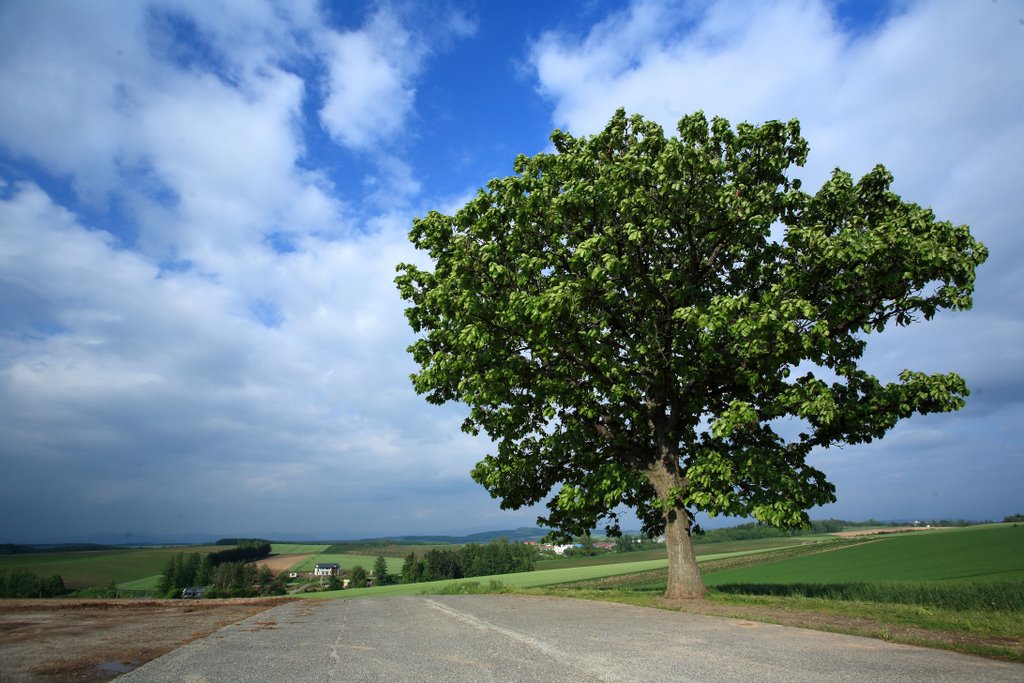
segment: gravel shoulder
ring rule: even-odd
[[[203,638],[224,627],[288,602],[288,598],[189,601],[166,600],[0,600],[0,682],[52,682],[74,680],[90,683],[109,680],[195,640]]]

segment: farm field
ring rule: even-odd
[[[775,550],[780,548],[832,541],[828,536],[806,536],[804,537],[759,539],[694,545],[695,551],[699,562],[738,554],[748,554],[754,551],[765,550]],[[667,549],[654,549],[625,553],[610,553],[592,557],[546,559],[537,562],[536,569],[553,569],[635,562],[637,561],[667,558]]]
[[[578,582],[650,571],[667,568],[668,562],[665,551],[656,550],[624,554],[612,554],[591,558],[579,558],[590,562],[578,564],[571,560],[561,560],[561,566],[554,568],[539,568],[534,571],[473,577],[435,582],[426,582],[305,594],[299,596],[306,598],[347,598],[364,596],[413,595],[448,590],[460,585],[475,584],[486,585],[493,581],[510,588],[528,588]],[[698,558],[698,562],[769,552],[776,548],[762,548],[760,542],[752,542],[752,549],[710,554]],[[308,561],[310,568],[317,562],[337,562],[346,568],[337,558],[350,559],[358,556],[334,555],[321,555]],[[392,571],[392,558],[388,558],[389,571],[400,572],[401,564]],[[745,541],[727,545],[741,548]],[[372,565],[373,558],[369,558],[370,564],[362,564],[367,568]],[[624,556],[633,561],[622,561]],[[638,559],[649,555],[654,555],[646,559]]]
[[[343,569],[349,570],[358,564],[368,571],[372,569],[377,556],[372,556],[326,553],[319,553],[307,558],[291,568],[292,571],[305,572],[312,572],[317,563],[336,563]],[[395,574],[400,573],[404,560],[397,557],[385,557],[389,573]]]
[[[537,561],[536,570],[558,569],[624,563],[660,559],[667,559],[667,552],[664,548],[626,553],[609,553],[591,557],[579,557],[546,559]]]
[[[117,584],[117,588],[124,590],[135,591],[156,591],[163,574],[157,574],[151,576],[138,579]]]
[[[315,554],[325,551],[330,546],[326,544],[306,544],[284,543],[271,543],[271,549],[272,555],[292,555]]]
[[[346,542],[325,548],[325,550],[340,554],[348,554],[373,557],[382,556],[389,558],[399,558],[403,559],[411,553],[420,558],[431,550],[456,550],[462,546],[455,544],[387,544],[383,545],[374,543],[358,543]]]
[[[709,574],[705,578],[705,585],[712,586],[734,583],[828,583],[960,580],[1024,580],[1024,526],[993,525],[874,537],[859,544],[845,546],[834,551]]]
[[[474,577],[442,581],[405,584],[359,589],[303,594],[296,596],[306,598],[349,598],[367,596],[406,595],[417,595],[434,592],[469,583],[486,584],[494,581],[508,587],[531,587],[573,582],[604,577],[652,570],[667,567],[668,559],[659,559],[628,563],[605,564],[596,566],[541,570],[507,574]]]
[[[0,570],[22,569],[43,577],[59,574],[63,579],[66,587],[73,590],[131,582],[160,574],[164,569],[170,556],[180,553],[204,553],[222,550],[224,546],[184,546],[178,547],[142,548],[89,551],[19,554],[0,556]]]

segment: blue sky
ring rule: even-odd
[[[0,541],[69,540],[95,534],[304,534],[314,538],[471,531],[531,525],[537,513],[502,510],[467,474],[490,444],[460,433],[461,406],[431,407],[411,390],[408,330],[393,282],[395,263],[425,261],[406,240],[412,219],[434,208],[451,213],[492,177],[510,174],[515,154],[545,151],[553,127],[581,135],[597,132],[619,106],[672,128],[680,116],[698,109],[737,121],[799,118],[812,150],[801,179],[812,189],[837,165],[859,176],[881,161],[895,174],[895,190],[953,222],[969,224],[992,254],[979,273],[975,309],[876,337],[869,346],[866,366],[890,382],[903,369],[961,372],[974,392],[963,412],[907,420],[880,443],[818,452],[813,461],[837,484],[839,501],[812,515],[851,518],[1000,518],[1021,511],[1024,362],[1022,151],[1024,147],[1024,2],[801,2],[357,3],[110,0],[106,2],[7,2],[0,9],[0,378]]]

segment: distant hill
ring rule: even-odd
[[[511,541],[539,540],[547,534],[550,530],[537,527],[521,527],[514,530],[501,530],[480,532],[463,536],[441,535],[415,535],[395,536],[367,539],[360,539],[360,542],[375,542],[388,541],[398,544],[434,544],[438,543],[451,544],[484,543],[504,537]]]
[[[201,533],[185,533],[167,534],[140,532],[125,532],[121,533],[100,533],[75,536],[35,539],[17,544],[5,543],[5,545],[18,545],[54,547],[65,546],[82,546],[115,547],[193,545],[213,544],[219,537],[211,534]]]

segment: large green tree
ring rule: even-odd
[[[496,448],[471,473],[506,509],[546,502],[548,512],[537,521],[577,536],[601,524],[618,532],[617,507],[633,507],[649,535],[664,532],[669,550],[668,598],[698,597],[704,593],[690,538],[694,512],[747,516],[782,527],[807,524],[807,508],[835,501],[834,486],[806,460],[815,448],[867,442],[883,436],[901,417],[960,409],[969,391],[959,376],[905,371],[886,384],[859,367],[870,333],[932,317],[940,309],[970,309],[976,268],[988,255],[966,227],[938,221],[930,210],[905,201],[890,190],[891,174],[879,165],[857,182],[838,168],[815,195],[803,192],[790,170],[804,163],[808,148],[795,121],[737,125],[699,113],[681,118],[676,138],[654,123],[619,110],[599,135],[577,138],[556,130],[551,138],[556,152],[516,157],[513,176],[493,180],[452,217],[434,211],[415,221],[409,238],[433,260],[433,271],[402,263],[396,279],[417,341],[409,348],[421,370],[412,376],[415,388],[434,404],[461,400],[470,410],[462,429],[491,436]]]

